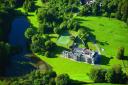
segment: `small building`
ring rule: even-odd
[[[99,63],[101,59],[100,54],[99,56],[98,52],[93,51],[89,49],[83,48],[76,48],[72,49],[72,51],[64,51],[62,52],[63,56],[63,57],[72,59],[77,61],[90,63],[91,64],[99,64]]]

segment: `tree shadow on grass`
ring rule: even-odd
[[[108,41],[99,41],[97,40],[96,42],[101,45],[106,46],[104,45],[109,45]]]
[[[57,53],[55,54],[60,54],[65,50],[70,50],[61,46],[57,46],[53,52]]]
[[[109,58],[104,55],[101,55],[101,63],[99,64],[104,65],[108,65],[111,59],[113,59],[113,57]]]
[[[121,60],[128,60],[128,56],[123,56],[125,57]]]
[[[90,84],[88,83],[83,81],[75,80],[71,80],[71,81],[70,85],[81,85]]]
[[[88,21],[90,20],[86,20],[81,18],[75,18],[75,20],[79,23],[83,23],[83,21]]]

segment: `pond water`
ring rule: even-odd
[[[22,49],[23,52],[26,51],[26,46],[27,48],[26,42],[26,38],[25,40],[24,34],[25,30],[29,27],[29,24],[26,18],[27,17],[21,16],[23,17],[18,17],[14,20],[12,24],[12,28],[9,36],[9,43],[14,46],[20,46],[23,50]]]
[[[20,76],[28,73],[35,69],[37,69],[30,64],[31,63],[32,63],[31,59],[30,59],[24,56],[28,53],[27,46],[27,42],[26,44],[27,39],[26,41],[24,34],[25,31],[29,26],[30,25],[27,19],[25,18],[27,17],[22,16],[20,17],[18,17],[15,19],[14,20],[12,23],[12,28],[10,33],[9,38],[8,40],[11,45],[14,46],[18,46],[22,48],[20,49],[22,49],[20,53],[12,56],[11,59],[11,63],[8,67],[6,71],[6,75],[9,76]]]

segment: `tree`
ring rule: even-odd
[[[82,28],[78,30],[78,36],[84,43],[87,39],[87,31],[83,28]]]
[[[53,31],[55,32],[53,33],[60,34],[61,33],[61,29],[59,27],[55,27]]]
[[[56,44],[49,40],[45,42],[45,49],[49,51],[55,49],[53,48],[57,45]]]
[[[106,70],[101,68],[93,67],[90,71],[90,73],[88,74],[90,78],[91,79],[95,82],[105,82],[105,78]]]
[[[41,52],[45,51],[44,41],[45,42],[46,41],[42,36],[38,35],[35,35],[32,37],[31,50],[36,53],[36,52],[40,52],[43,51]]]
[[[35,33],[36,33],[33,28],[27,28],[27,30],[25,32],[25,37],[30,40]]]
[[[0,42],[0,75],[3,75],[4,74],[4,70],[5,70],[10,61],[11,47],[8,43]]]
[[[120,47],[119,49],[118,47],[117,58],[120,59],[124,59],[124,49],[125,51],[124,47]]]
[[[126,22],[128,15],[128,0],[123,0],[122,3],[123,3],[121,7],[122,20]]]
[[[101,11],[99,4],[99,2],[95,2],[93,5],[93,7],[92,11],[93,15],[100,15]]]
[[[114,65],[112,66],[113,76],[114,74],[112,83],[125,83],[126,81],[125,82],[126,76],[123,71],[121,65],[120,65],[116,64],[118,65]]]
[[[35,7],[34,1],[32,0],[25,0],[24,5],[23,3],[23,7],[26,13],[27,12],[34,11]]]
[[[106,72],[105,76],[105,80],[109,83],[113,82],[114,80],[114,71],[111,69],[110,69]]]
[[[56,81],[56,85],[68,85],[70,83],[70,79],[68,75],[66,74],[62,74],[58,76],[57,75]]]
[[[42,23],[41,25],[40,23],[38,30],[36,30],[40,33],[45,34],[49,33],[53,31],[51,27],[46,23]]]

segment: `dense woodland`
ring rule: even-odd
[[[116,18],[128,24],[128,0],[121,0],[123,1],[117,0],[96,0],[96,2],[89,4],[85,4],[87,3],[83,1],[81,2],[78,0],[40,0],[43,2],[42,3],[46,4],[47,2],[47,7],[43,7],[39,9],[37,9],[34,3],[34,0],[0,0],[0,76],[4,76],[4,71],[9,63],[10,57],[15,49],[11,46],[8,43],[8,35],[10,31],[11,27],[11,23],[14,17],[17,16],[15,12],[15,9],[19,7],[23,7],[26,13],[25,15],[29,15],[27,13],[30,12],[35,11],[38,17],[39,27],[37,30],[32,26],[27,29],[25,33],[25,37],[26,37],[29,43],[29,47],[32,52],[35,53],[40,53],[45,56],[49,57],[53,57],[52,50],[53,50],[57,47],[56,43],[52,42],[48,34],[52,34],[52,33],[56,34],[61,35],[62,32],[67,31],[73,30],[74,31],[78,31],[79,33],[78,37],[80,37],[83,41],[87,41],[86,37],[88,32],[87,31],[83,29],[79,29],[80,27],[79,22],[72,17],[74,17],[74,13],[81,16],[102,16],[112,18]],[[50,71],[52,72],[42,73],[39,71],[33,71],[33,72],[21,78],[12,78],[10,82],[8,82],[9,84],[14,85],[20,85],[24,84],[29,85],[71,85],[71,80],[67,74],[65,74],[57,75],[56,72]],[[123,72],[121,67],[118,65],[111,68],[112,69],[93,68],[89,74],[88,74],[91,79],[95,82],[99,82],[118,83],[128,83],[128,76]],[[118,53],[117,56],[118,59],[123,59],[124,55],[124,47],[120,48]],[[119,80],[118,82],[115,80]]]

